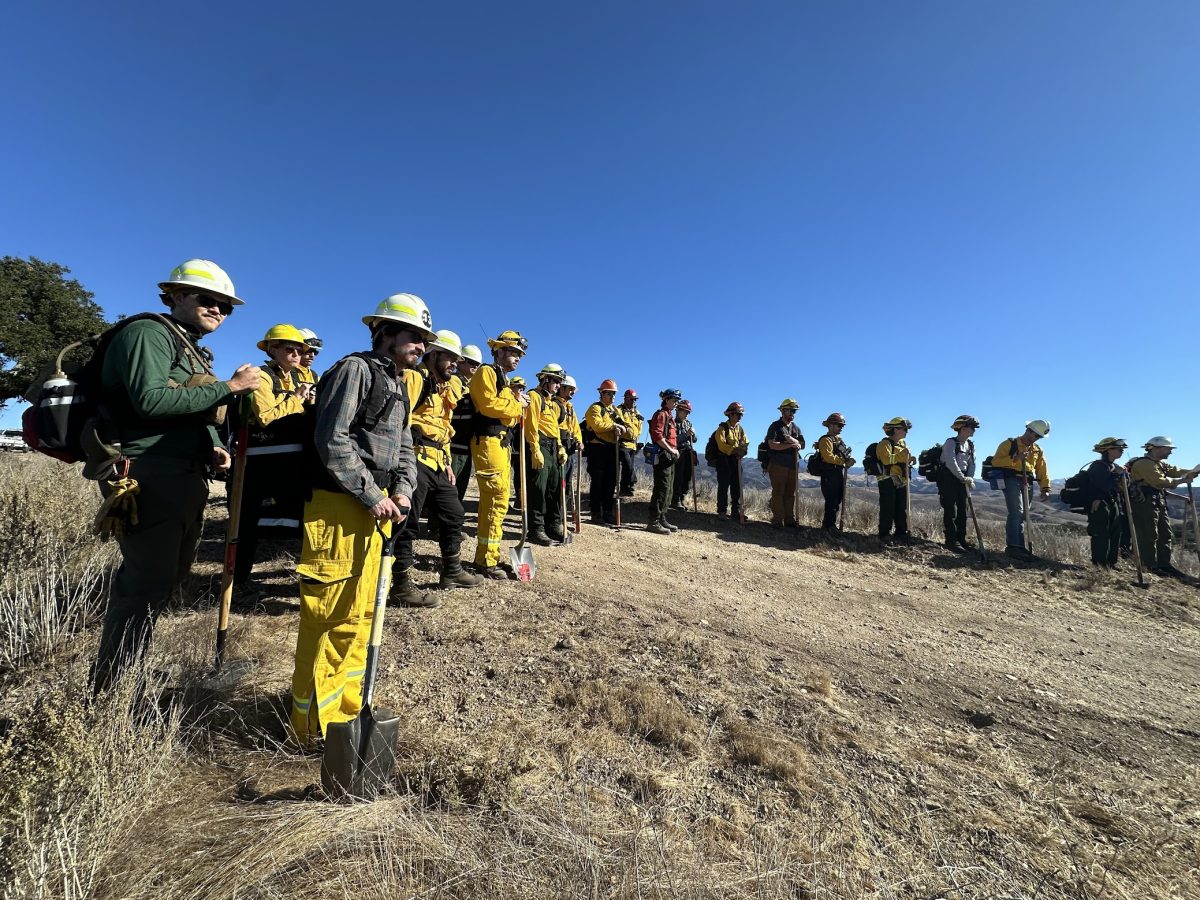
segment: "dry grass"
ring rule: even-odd
[[[694,617],[633,622],[628,602],[573,601],[566,589],[513,595],[522,606],[481,604],[475,616],[452,620],[403,618],[393,622],[404,676],[388,688],[406,720],[394,790],[375,804],[343,807],[311,799],[318,763],[284,748],[286,654],[295,623],[288,617],[252,616],[235,624],[234,646],[264,661],[258,676],[229,697],[206,697],[195,685],[210,653],[211,610],[167,616],[147,668],[177,664],[177,689],[166,694],[143,676],[96,704],[85,702],[84,679],[94,633],[87,632],[115,558],[68,517],[94,501],[94,488],[37,459],[0,468],[0,512],[24,542],[5,558],[0,618],[7,631],[0,745],[0,884],[3,898],[289,898],[299,896],[483,898],[752,898],[1041,897],[1194,897],[1200,849],[1196,767],[1169,770],[1170,756],[1146,757],[1147,770],[1088,771],[1049,744],[1043,755],[1021,754],[967,726],[934,726],[935,711],[907,706],[895,720],[847,698],[853,674],[802,656],[782,662],[759,646],[692,625]],[[875,519],[870,503],[855,502],[849,522],[868,533]],[[549,650],[558,634],[586,635],[569,654]],[[1080,539],[1068,534],[1057,552],[1070,559]],[[916,527],[937,530],[941,519],[924,513]],[[819,516],[818,501],[805,498],[808,524]],[[484,669],[483,687],[464,679]],[[1143,745],[1155,734],[1132,727]],[[1078,590],[1112,587],[1101,579]]]

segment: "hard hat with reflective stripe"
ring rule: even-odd
[[[1159,447],[1174,449],[1177,447],[1169,436],[1162,435],[1152,437],[1146,441],[1143,448],[1148,449]]]
[[[886,434],[892,430],[902,428],[906,430],[911,429],[912,424],[911,421],[902,417],[894,417],[884,423],[882,427]]]
[[[477,364],[482,364],[483,360],[481,349],[477,345],[469,344],[462,347],[462,356],[466,359],[474,362]]]
[[[1041,437],[1045,437],[1049,434],[1051,427],[1048,421],[1039,419],[1035,419],[1026,423],[1026,428]]]
[[[786,409],[799,410],[799,403],[793,398],[785,398],[778,407],[781,411]]]
[[[981,425],[978,419],[972,416],[964,414],[957,417],[951,425],[951,430],[956,432],[962,428],[966,427],[970,427],[978,429]]]
[[[1102,453],[1114,449],[1126,449],[1127,443],[1124,439],[1113,437],[1104,437],[1093,446],[1093,451]]]
[[[598,392],[611,392],[615,393],[618,389],[617,383],[611,379],[604,379],[598,387]]]
[[[730,402],[723,413],[728,416],[732,413],[744,414],[744,406],[739,402]]]
[[[303,328],[299,330],[304,337],[306,346],[314,350],[319,350],[323,347],[323,343],[312,329]]]
[[[462,358],[462,348],[459,336],[454,332],[450,330],[438,330],[436,333],[436,339],[428,346],[427,351],[440,350],[451,354],[458,358]]]
[[[286,341],[300,344],[303,348],[308,346],[305,336],[300,330],[289,324],[278,324],[271,327],[256,345],[259,350],[267,351],[271,342]]]
[[[180,287],[190,287],[227,298],[232,305],[237,306],[244,305],[244,301],[236,296],[234,285],[226,272],[212,261],[201,259],[189,259],[174,268],[166,280],[158,284],[160,290],[165,291]]]
[[[562,366],[556,363],[551,362],[546,364],[537,374],[537,378],[556,378],[561,380],[564,376],[565,372]]]
[[[379,302],[374,313],[363,317],[362,321],[374,331],[377,327],[388,322],[395,322],[410,326],[423,336],[423,340],[428,343],[436,340],[437,335],[432,329],[431,315],[425,302],[419,297],[410,293],[396,293]]]
[[[526,380],[521,376],[515,375],[508,378],[508,384],[511,386],[523,389],[527,387]]]
[[[821,424],[827,427],[834,423],[840,424],[844,426],[846,422],[844,415],[839,412],[831,412]]]
[[[562,387],[568,387],[573,389],[577,388],[577,383],[575,379],[569,375],[564,375],[562,383]]]

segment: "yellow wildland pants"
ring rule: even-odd
[[[304,509],[302,549],[297,572],[300,578],[301,610],[292,688],[291,726],[295,739],[303,746],[324,735],[328,723],[353,720],[361,710],[363,677],[383,540],[369,511],[353,496],[317,489]],[[391,523],[382,523],[384,535],[390,534]]]
[[[500,546],[503,533],[503,523],[507,513],[511,486],[511,459],[509,449],[501,445],[501,439],[497,437],[478,436],[472,440],[472,457],[479,490],[477,545],[474,562],[478,566],[494,566],[499,563],[501,556]]]

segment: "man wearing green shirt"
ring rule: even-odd
[[[251,392],[260,382],[260,369],[245,363],[227,381],[218,380],[211,370],[211,355],[197,343],[220,326],[237,305],[242,305],[227,274],[212,261],[191,259],[176,267],[160,285],[162,303],[170,309],[165,318],[141,317],[117,331],[104,354],[101,371],[101,404],[110,419],[122,452],[116,468],[137,482],[137,521],[117,537],[123,560],[113,582],[93,676],[95,691],[106,690],[125,667],[140,660],[150,642],[155,620],[192,565],[200,538],[209,468],[226,472],[231,460],[215,429],[221,411],[232,396]],[[102,478],[100,491],[107,497],[113,486]]]

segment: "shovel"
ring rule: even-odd
[[[747,520],[744,511],[745,503],[742,458],[735,455],[733,458],[736,468],[739,500],[738,498],[739,510],[739,524],[745,525]]]
[[[966,494],[967,506],[973,523],[977,538],[977,545],[981,562],[987,566],[988,560],[984,546],[981,530],[969,489]]]
[[[582,451],[577,449],[574,471],[574,484],[573,486],[574,496],[572,515],[573,527],[575,535],[581,533],[581,482],[582,460]]]
[[[240,402],[239,427],[237,432],[233,476],[230,486],[229,511],[225,544],[224,564],[220,597],[213,672],[198,683],[205,690],[213,691],[230,688],[248,674],[255,665],[253,661],[244,659],[225,664],[225,650],[228,630],[244,492],[250,406],[247,398]]]
[[[363,683],[362,707],[358,716],[351,721],[331,723],[327,726],[321,768],[321,778],[324,791],[329,798],[340,801],[356,799],[373,800],[388,783],[395,765],[395,746],[399,730],[399,716],[387,709],[372,709],[372,703],[387,600],[391,585],[395,543],[399,535],[399,525],[393,525],[393,533],[383,541]]]
[[[1197,516],[1197,511],[1196,502],[1193,493],[1192,482],[1187,482],[1188,494],[1188,503],[1191,509],[1193,529],[1193,537],[1198,559],[1200,562],[1200,520]]]
[[[616,530],[621,528],[621,497],[620,492],[621,470],[620,437],[614,434],[615,465],[614,488],[615,501],[614,508],[614,521]]]
[[[526,483],[528,479],[525,475],[526,441],[525,430],[522,426],[520,430],[519,453],[519,459],[522,475],[519,493],[522,518],[521,535],[519,544],[510,550],[510,564],[518,579],[523,582],[531,582],[535,576],[537,567],[530,548],[526,544],[528,529],[528,512],[526,499]]]
[[[1023,512],[1025,536],[1025,549],[1032,554],[1033,550],[1031,522],[1031,512],[1030,508],[1031,496],[1027,471],[1023,465],[1022,476]]]
[[[1128,475],[1121,475],[1120,480],[1123,500],[1130,532],[1131,546],[1133,550],[1137,572],[1137,581],[1138,587],[1147,588],[1144,576],[1138,538],[1132,515],[1132,510],[1128,485]]]
[[[572,530],[566,526],[567,516],[567,494],[565,472],[560,473],[560,491],[563,529],[563,544],[571,544],[573,540]]]

